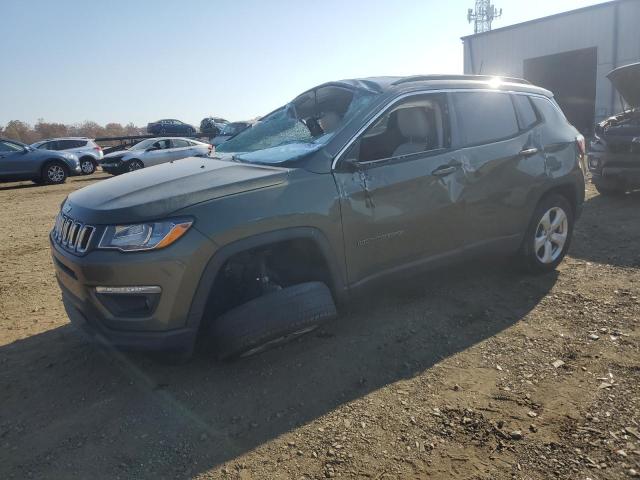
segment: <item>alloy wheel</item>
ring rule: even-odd
[[[81,169],[83,173],[84,174],[88,175],[93,173],[95,169],[93,162],[89,160],[84,160],[81,164]]]
[[[50,181],[54,183],[58,183],[62,182],[65,178],[65,174],[64,170],[61,166],[57,165],[51,165],[47,170],[47,176]]]
[[[562,253],[568,237],[568,218],[566,213],[561,207],[553,207],[546,212],[542,217],[536,229],[534,240],[534,249],[537,260],[544,264],[550,264],[557,260]]]

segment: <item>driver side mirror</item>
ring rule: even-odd
[[[157,147],[152,146],[146,149],[147,152],[158,150],[160,149]]]

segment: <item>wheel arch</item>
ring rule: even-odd
[[[235,256],[248,251],[275,246],[282,243],[299,241],[310,242],[317,250],[321,256],[329,274],[330,282],[328,286],[337,300],[341,301],[347,298],[347,287],[338,259],[334,253],[326,236],[318,229],[314,227],[295,227],[258,234],[235,241],[222,247],[214,253],[208,262],[202,274],[191,304],[187,319],[187,327],[198,331],[206,313],[208,301],[213,292],[215,281],[225,264]]]
[[[40,169],[41,173],[44,177],[45,171],[47,167],[53,164],[56,164],[62,167],[65,171],[68,177],[70,173],[70,169],[68,165],[62,160],[58,158],[52,157],[50,157],[42,162],[42,165]]]
[[[552,186],[544,191],[536,203],[536,205],[538,204],[546,197],[553,194],[558,194],[564,197],[568,201],[572,208],[575,218],[579,213],[579,206],[582,202],[578,194],[578,187],[572,182],[567,182]]]

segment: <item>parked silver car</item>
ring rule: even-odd
[[[63,151],[72,153],[78,157],[83,175],[89,175],[94,173],[100,161],[104,157],[102,148],[91,139],[84,137],[65,137],[63,138],[54,138],[44,140],[31,144],[32,148],[44,150]]]
[[[104,171],[115,175],[138,169],[188,157],[200,157],[209,156],[213,149],[213,145],[191,139],[170,137],[161,137],[144,140],[124,151],[118,151],[105,155],[100,164]]]

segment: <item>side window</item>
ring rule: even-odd
[[[566,118],[558,106],[550,100],[545,99],[538,97],[533,97],[532,100],[534,105],[538,111],[544,118],[548,122],[554,121],[566,123]]]
[[[77,141],[73,140],[60,140],[57,142],[58,144],[57,150],[65,150],[75,148],[77,148]]]
[[[353,158],[359,162],[366,162],[438,150],[449,147],[449,123],[445,95],[439,94],[432,94],[408,99],[392,107],[374,122],[363,134],[357,143],[357,152],[352,153]]]
[[[36,147],[39,149],[47,150],[51,150],[52,148],[52,144],[55,142],[45,142]]]
[[[452,94],[453,103],[456,111],[456,120],[465,146],[484,144],[514,136],[519,132],[514,106],[511,100],[511,95],[506,93],[490,92],[461,92]]]
[[[538,122],[538,118],[528,95],[521,95],[517,94],[513,96],[514,102],[518,116],[518,120],[521,130],[527,130],[533,126]]]
[[[23,150],[21,146],[18,145],[11,142],[0,141],[0,153],[9,153],[18,152]]]
[[[173,148],[183,148],[188,147],[190,146],[189,142],[186,141],[181,139],[174,139],[173,142]]]

